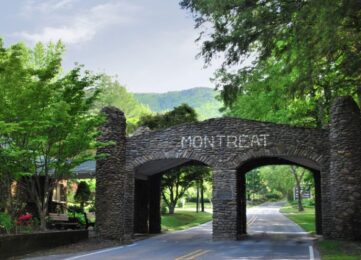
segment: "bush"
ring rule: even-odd
[[[167,214],[168,212],[168,208],[166,204],[166,202],[165,204],[162,200],[161,207],[161,214]]]
[[[73,222],[78,223],[82,224],[80,225],[85,225],[86,223],[85,218],[83,213],[76,213],[68,212],[69,221],[75,223]]]
[[[277,201],[283,198],[282,197],[280,194],[276,193],[269,193],[265,195],[265,198],[269,201]]]
[[[2,229],[3,230],[7,233],[11,233],[9,232],[13,229],[14,225],[13,220],[12,222],[11,216],[6,213],[0,213],[0,234]]]
[[[83,213],[83,209],[79,206],[75,205],[70,206],[68,207],[68,211],[71,213]]]

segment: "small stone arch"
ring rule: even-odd
[[[325,182],[324,178],[321,180],[322,173],[321,171],[324,160],[321,156],[313,157],[318,159],[318,161],[312,159],[312,153],[310,156],[304,157],[304,153],[294,152],[299,150],[291,149],[292,153],[283,153],[279,154],[275,153],[263,153],[247,155],[237,168],[237,191],[238,195],[237,206],[238,211],[237,212],[237,228],[239,237],[247,233],[247,220],[246,213],[247,209],[246,204],[246,173],[261,166],[274,165],[295,165],[303,167],[311,171],[314,177],[315,189],[315,213],[316,219],[315,218],[316,234],[321,235],[322,233],[324,221],[322,217],[323,210],[327,210],[326,203],[323,202],[322,198],[327,196],[326,195],[322,188],[322,182]]]

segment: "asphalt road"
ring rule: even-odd
[[[193,259],[269,259],[319,259],[319,254],[313,247],[313,239],[297,225],[286,218],[283,214],[279,213],[280,203],[268,203],[254,208],[248,209],[248,230],[249,236],[242,240],[238,241],[212,241],[212,226],[210,222],[197,227],[182,231],[155,236],[135,243],[127,246],[123,246],[72,255],[61,255],[45,257],[36,259],[123,259],[129,260],[134,259],[139,260],[158,259],[156,260],[174,259],[178,260]]]

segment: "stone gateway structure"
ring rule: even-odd
[[[98,154],[109,154],[96,162],[96,176],[97,180],[96,201],[97,232],[100,237],[120,240],[126,243],[131,242],[134,233],[160,233],[160,197],[161,191],[160,182],[161,174],[166,170],[186,164],[206,165],[212,168],[213,174],[213,239],[218,240],[236,240],[246,233],[246,215],[245,174],[256,167],[275,164],[290,164],[302,166],[312,171],[314,175],[316,192],[316,220],[317,232],[330,239],[361,240],[361,123],[360,110],[351,97],[340,97],[334,103],[331,114],[331,123],[328,129],[314,129],[233,118],[218,118],[196,123],[183,124],[159,131],[146,131],[127,138],[125,133],[126,121],[124,114],[116,108],[108,107],[102,110],[108,119],[101,129],[100,141],[112,141],[108,146],[98,149]]]

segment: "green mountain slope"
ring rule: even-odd
[[[152,111],[157,112],[162,112],[173,109],[173,108],[182,104],[182,103],[186,103],[194,108],[197,112],[200,120],[216,117],[222,116],[219,110],[223,104],[214,98],[219,93],[210,88],[200,87],[184,90],[178,91],[174,91],[163,93],[134,93],[135,98],[141,103],[148,106]]]

